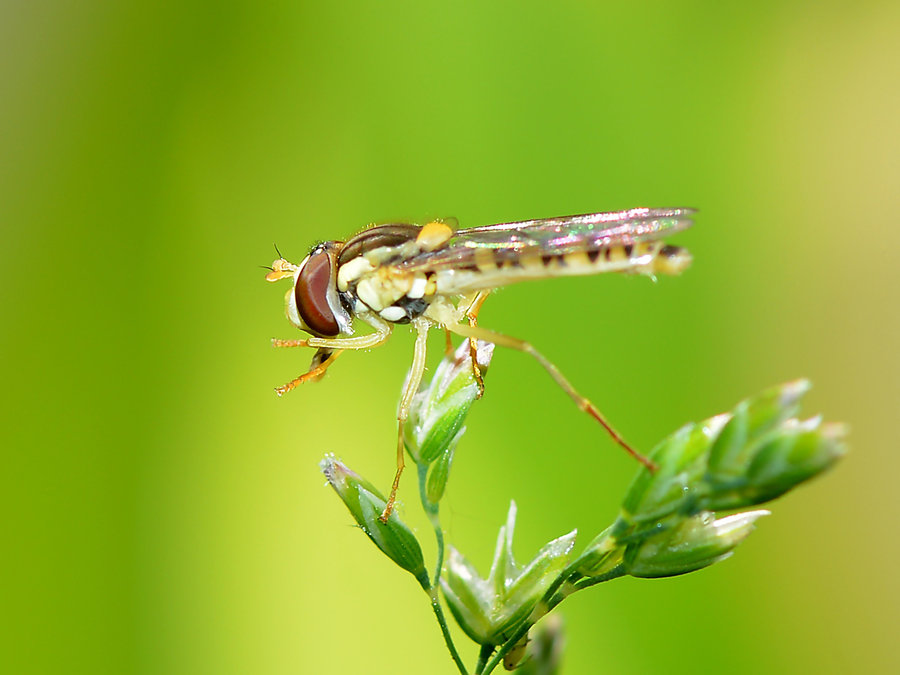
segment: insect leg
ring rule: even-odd
[[[321,378],[325,371],[343,350],[359,350],[378,346],[387,340],[391,333],[391,324],[371,316],[361,317],[376,329],[374,333],[348,338],[319,338],[313,337],[302,340],[286,340],[272,339],[273,347],[299,347],[306,346],[318,348],[308,372],[296,378],[290,382],[275,389],[276,393],[281,396],[303,383],[309,381],[316,381]]]
[[[593,403],[579,393],[563,375],[554,364],[547,359],[528,342],[476,326],[467,326],[463,324],[447,325],[449,330],[462,336],[485,341],[522,351],[534,357],[582,411],[587,413],[603,426],[612,439],[628,453],[653,473],[657,468],[656,464],[630,446],[624,439],[609,423]]]
[[[359,350],[371,348],[378,346],[385,342],[391,334],[390,324],[386,324],[388,328],[382,332],[381,331],[365,335],[348,338],[320,338],[314,337],[310,338],[306,341],[308,346],[317,348]]]
[[[482,373],[477,361],[477,339],[474,337],[468,337],[469,350],[473,373],[475,379],[478,387],[478,393],[477,398],[481,398],[484,393],[484,382]],[[489,293],[483,290],[477,294],[467,310],[466,315],[469,321],[470,326],[477,327],[477,317],[480,310]]]
[[[299,376],[290,382],[275,389],[276,393],[281,396],[302,384],[309,381],[318,381],[325,373],[327,369],[342,352],[342,350],[319,349],[314,356],[309,370],[305,373]]]
[[[428,319],[419,318],[412,321],[417,333],[413,360],[401,399],[399,406],[398,421],[397,468],[389,496],[384,509],[379,519],[382,523],[386,522],[393,509],[401,475],[405,465],[405,451],[403,437],[403,429],[408,415],[412,400],[418,390],[425,370],[427,349],[427,334],[432,324]]]
[[[301,347],[305,347],[309,346],[307,339],[293,340],[286,340],[274,338],[270,341],[273,347],[284,348]]]
[[[454,350],[451,337],[451,332],[445,328],[444,330],[445,336],[445,356],[449,357],[453,355],[455,350]]]
[[[377,320],[372,317],[367,317],[367,321],[376,328],[376,332],[364,335],[346,338],[327,338],[311,337],[306,339],[294,340],[272,339],[272,346],[281,348],[302,347],[312,347],[320,349],[343,350],[358,350],[372,348],[380,345],[387,340],[392,331],[391,324]]]

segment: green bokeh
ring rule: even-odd
[[[805,375],[815,383],[810,410],[850,424],[852,453],[834,473],[782,501],[731,561],[695,575],[662,581],[621,580],[585,594],[565,608],[569,637],[566,672],[890,672],[900,669],[895,633],[900,621],[896,490],[900,361],[900,189],[900,11],[896,2],[727,4],[714,2],[274,3],[226,2],[4,3],[0,15],[0,177],[4,553],[0,670],[12,673],[454,673],[422,591],[363,538],[317,472],[318,460],[329,451],[384,488],[392,475],[395,404],[413,345],[405,329],[378,351],[343,356],[324,381],[277,400],[271,389],[303,371],[309,355],[270,350],[267,338],[296,336],[281,314],[283,290],[261,279],[276,244],[295,260],[317,239],[343,237],[370,221],[452,215],[464,226],[639,205],[700,207],[697,226],[676,239],[695,254],[695,266],[679,279],[600,277],[524,285],[499,292],[483,309],[481,324],[533,341],[642,449],[689,419],[702,419],[769,385]],[[484,398],[473,409],[445,499],[448,538],[485,572],[510,497],[518,501],[520,558],[574,527],[589,537],[610,520],[635,468],[522,354],[497,351]],[[409,476],[401,492],[408,517],[428,539]]]

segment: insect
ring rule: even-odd
[[[588,399],[581,395],[552,363],[527,342],[480,327],[476,320],[482,304],[492,290],[517,282],[555,277],[613,272],[647,275],[678,274],[690,264],[691,256],[685,249],[662,242],[662,238],[690,227],[693,208],[636,208],[628,210],[505,223],[457,230],[446,222],[435,221],[422,225],[400,223],[371,226],[345,241],[329,241],[319,244],[296,266],[282,257],[275,260],[266,276],[267,281],[293,280],[285,299],[285,312],[290,322],[313,337],[297,340],[272,340],[275,347],[309,347],[317,349],[307,372],[275,390],[280,396],[304,382],[319,380],[343,350],[369,349],[387,341],[395,324],[411,324],[416,333],[413,363],[399,404],[397,464],[392,487],[381,518],[385,523],[393,508],[404,464],[403,427],[425,368],[427,331],[436,326],[456,335],[469,339],[475,380],[483,394],[483,381],[475,357],[476,339],[524,351],[536,359],[579,408],[599,422],[615,442],[652,471],[655,464],[632,448]],[[355,318],[373,328],[371,332],[355,335]]]

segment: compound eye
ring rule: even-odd
[[[311,255],[299,274],[294,290],[297,308],[301,318],[312,333],[324,337],[333,337],[338,335],[340,331],[336,318],[328,302],[328,297],[332,283],[332,259],[325,251]]]

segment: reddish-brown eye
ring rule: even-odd
[[[326,337],[333,337],[339,335],[339,326],[327,298],[331,287],[332,267],[330,256],[324,251],[311,256],[306,263],[300,273],[295,288],[295,295],[298,311],[303,321],[314,334]]]

